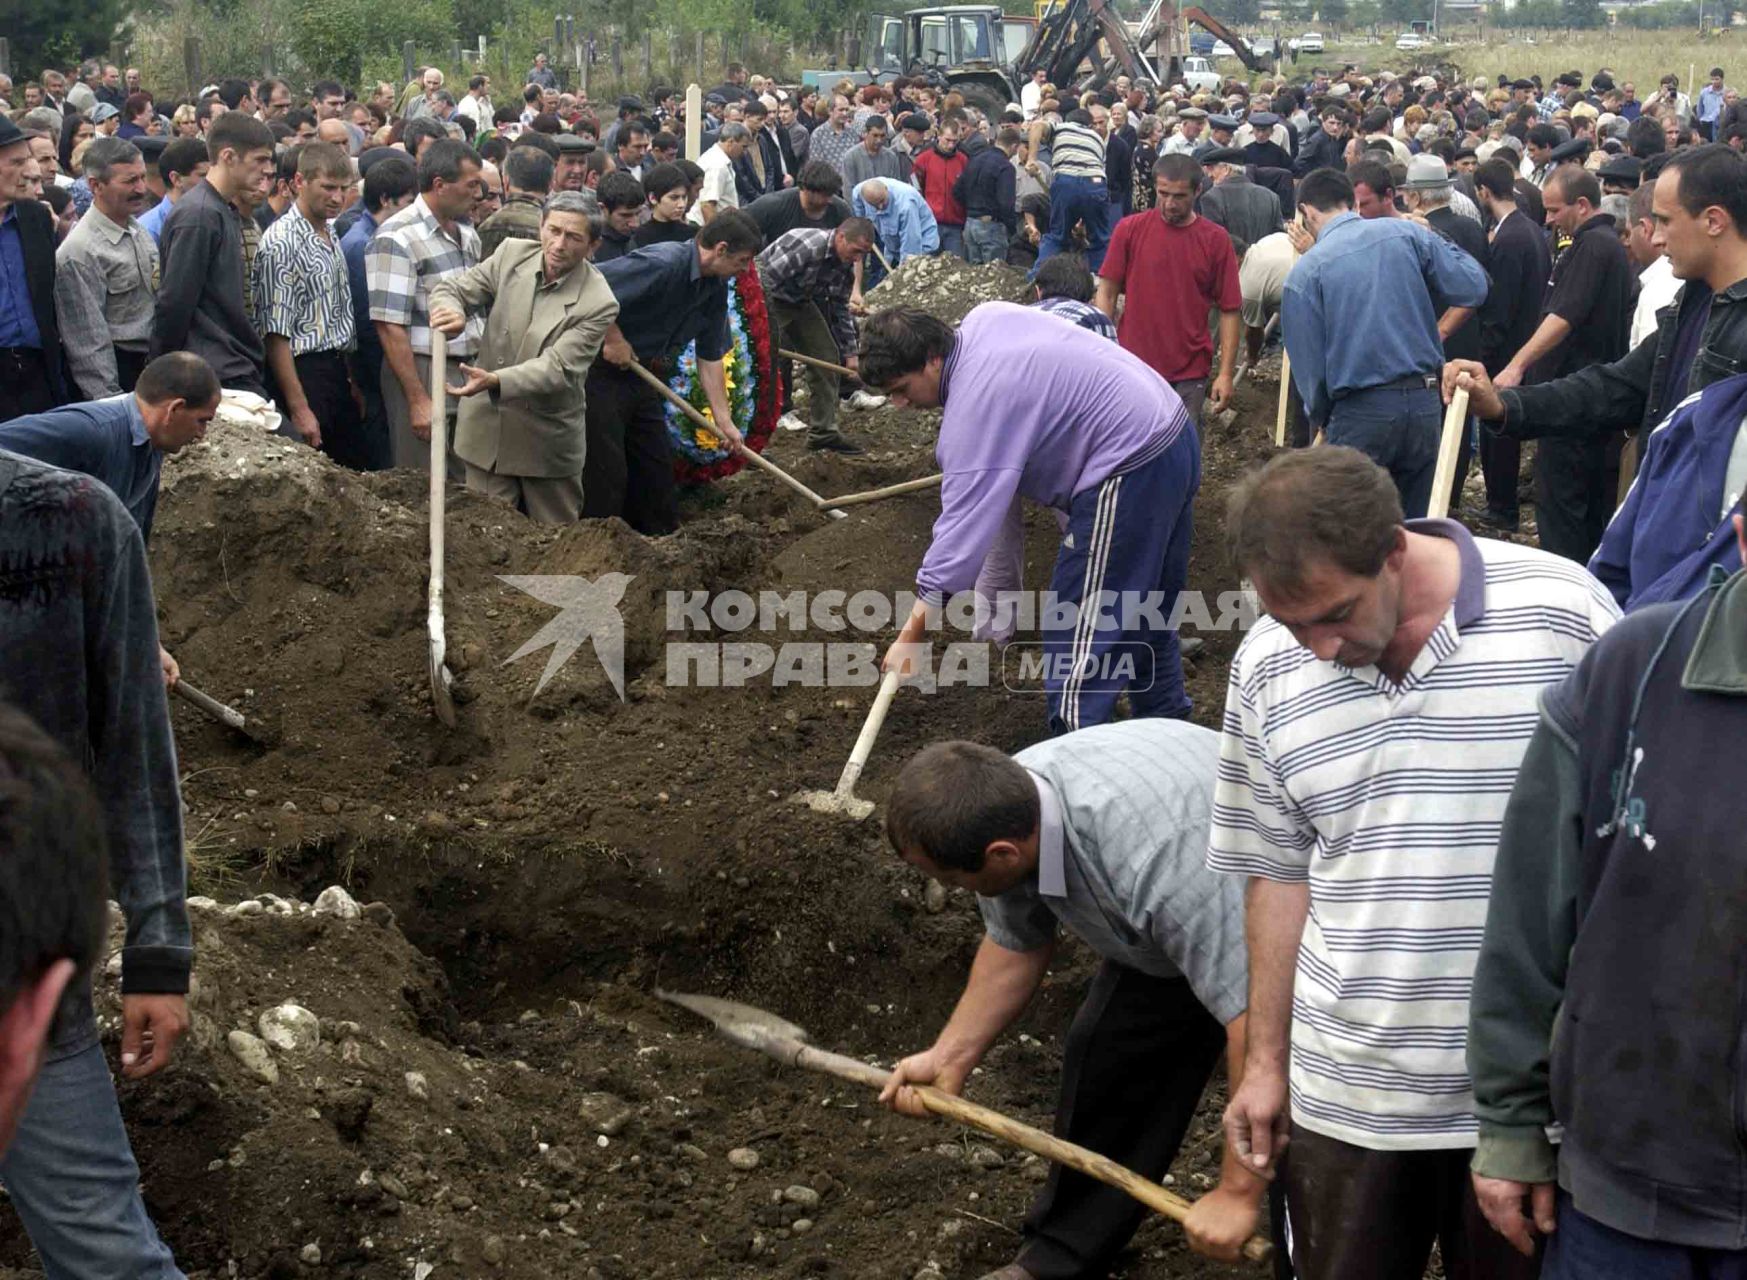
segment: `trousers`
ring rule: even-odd
[[[772,337],[775,346],[836,363],[844,358],[825,318],[815,301],[791,303],[767,296],[768,310],[775,327]],[[841,377],[816,366],[795,362],[807,382],[809,391],[810,439],[823,440],[836,436]]]
[[[1183,978],[1158,978],[1105,960],[1094,979],[1067,1035],[1055,1134],[1107,1156],[1156,1182],[1169,1170],[1225,1043],[1225,1029],[1198,1001]],[[1041,1280],[1072,1280],[1102,1274],[1133,1235],[1145,1210],[1125,1193],[1056,1164],[1028,1214],[1019,1264]]]
[[[385,359],[382,366],[380,383],[385,413],[389,426],[392,465],[396,468],[412,468],[429,473],[431,443],[417,439],[410,426],[410,406],[400,381]],[[446,400],[445,421],[442,428],[447,435],[446,469],[448,483],[459,484],[464,481],[464,471],[452,448],[457,400],[450,395]],[[428,390],[430,383],[430,356],[415,354],[414,361],[420,385]],[[450,365],[454,366],[455,358],[451,356]]]
[[[1006,226],[993,218],[973,218],[968,219],[964,227],[965,256],[971,265],[1005,261],[1010,238]]]
[[[1474,1196],[1469,1171],[1472,1149],[1462,1148],[1410,1151],[1379,1151],[1355,1146],[1294,1125],[1282,1170],[1293,1247],[1292,1258],[1298,1280],[1422,1280],[1434,1239],[1439,1243],[1446,1280],[1536,1280],[1539,1262],[1521,1255],[1487,1223]]]
[[[662,536],[678,529],[677,490],[666,424],[665,401],[628,370],[596,360],[586,381],[586,458],[583,476],[584,518],[622,517],[634,530],[647,536]]]
[[[112,1079],[100,1045],[94,1041],[81,1051],[47,1061],[23,1114],[16,1137],[0,1161],[0,1177],[43,1264],[47,1280],[183,1280],[183,1274],[149,1218],[139,1190],[139,1172],[123,1124]]]
[[[551,524],[570,524],[580,519],[584,503],[583,483],[580,475],[563,477],[530,477],[497,473],[464,462],[467,489],[505,501],[536,522]]]
[[[1038,264],[1069,248],[1074,225],[1083,223],[1087,236],[1086,260],[1088,269],[1096,275],[1106,252],[1111,234],[1111,209],[1104,180],[1057,174],[1053,179],[1050,190],[1050,223],[1040,242]]]
[[[1059,601],[1077,605],[1071,627],[1045,620],[1042,632],[1049,727],[1054,734],[1108,722],[1125,687],[1135,716],[1186,717],[1190,710],[1176,631],[1163,624],[1187,581],[1194,499],[1201,473],[1199,438],[1194,427],[1186,424],[1181,435],[1158,456],[1073,496],[1068,525],[1053,572],[1051,589]],[[1155,593],[1162,601],[1163,620],[1129,608],[1130,602]]]
[[[1325,428],[1326,443],[1356,448],[1388,470],[1398,489],[1405,515],[1411,519],[1424,517],[1428,508],[1442,425],[1442,403],[1437,389],[1375,387],[1352,392],[1334,403]]]
[[[1541,548],[1585,565],[1597,547],[1614,510],[1617,482],[1609,483],[1608,442],[1549,437],[1538,441],[1535,469],[1536,520]]]
[[[1558,1192],[1557,1229],[1547,1242],[1541,1280],[1747,1280],[1747,1250],[1710,1250],[1644,1239],[1622,1233],[1578,1211],[1568,1193]]]

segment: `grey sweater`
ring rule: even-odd
[[[111,890],[124,911],[127,929],[122,958],[123,993],[185,993],[192,964],[192,941],[186,909],[181,814],[175,753],[162,677],[152,589],[141,534],[122,502],[99,481],[0,450],[0,696],[30,715],[86,769],[107,819]],[[53,1051],[55,1056],[81,1051],[96,1039],[88,993],[80,993]]]
[[[205,179],[179,201],[165,223],[160,240],[161,276],[149,354],[152,359],[171,351],[187,350],[208,360],[225,387],[259,390],[263,384],[264,347],[243,306],[247,288],[239,214]]]

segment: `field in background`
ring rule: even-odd
[[[1723,66],[1732,83],[1747,84],[1747,35],[1727,31],[1699,36],[1694,32],[1638,31],[1624,28],[1590,32],[1487,32],[1483,41],[1478,33],[1446,32],[1447,41],[1413,53],[1396,52],[1391,35],[1381,43],[1332,43],[1323,56],[1301,59],[1295,69],[1288,64],[1287,75],[1304,75],[1313,64],[1332,68],[1344,61],[1364,67],[1403,71],[1453,64],[1466,77],[1484,76],[1493,82],[1500,73],[1513,78],[1539,75],[1547,85],[1562,71],[1578,69],[1586,80],[1604,65],[1614,71],[1616,82],[1633,82],[1641,101],[1649,99],[1662,75],[1671,71],[1680,77],[1683,91],[1692,92],[1689,71],[1702,83],[1712,65]]]

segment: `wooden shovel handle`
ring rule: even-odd
[[[816,367],[843,377],[856,378],[856,372],[843,365],[788,349],[779,349],[778,356]]]
[[[980,1131],[1117,1188],[1163,1216],[1182,1224],[1193,1203],[1098,1153],[1059,1138],[979,1104],[924,1084],[911,1086],[930,1112]],[[853,1058],[805,1046],[792,1056],[793,1064],[874,1088],[882,1088],[891,1073]],[[1245,1243],[1242,1254],[1253,1262],[1265,1262],[1272,1256],[1272,1243],[1258,1235]]]
[[[170,688],[173,692],[219,722],[239,731],[246,731],[246,724],[244,716],[229,706],[218,701],[191,685],[183,678]]]
[[[1440,437],[1440,444],[1435,466],[1427,515],[1431,518],[1442,518],[1448,515],[1463,432],[1467,429],[1467,421],[1470,393],[1466,388],[1455,391],[1446,413]]]

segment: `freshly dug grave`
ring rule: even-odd
[[[412,474],[354,476],[285,443],[222,430],[168,467],[152,554],[165,639],[189,679],[277,731],[267,750],[174,707],[197,888],[227,903],[271,889],[265,911],[197,910],[199,1033],[167,1075],[122,1091],[156,1220],[192,1276],[973,1277],[1009,1259],[1042,1167],[973,1135],[890,1116],[848,1086],[767,1065],[650,996],[654,985],[745,999],[806,1025],[821,1044],[885,1062],[927,1044],[955,998],[981,929],[968,896],[937,897],[884,847],[876,817],[857,826],[790,802],[795,790],[832,787],[870,701],[872,688],[670,687],[663,658],[667,631],[667,591],[904,590],[939,505],[930,492],[870,505],[830,522],[754,471],[687,498],[682,532],[648,543],[615,522],[546,530],[493,503],[452,491],[448,527],[448,648],[461,682],[459,728],[437,725],[426,688],[424,479]],[[905,758],[930,741],[961,735],[1015,750],[1043,734],[1042,698],[995,688],[900,693],[858,791],[879,801]],[[548,650],[505,661],[556,614],[502,575],[601,575],[624,574],[625,701],[587,644],[534,693]],[[1034,1008],[986,1062],[972,1095],[1047,1126],[1063,1033],[1093,963],[1070,947]],[[885,410],[845,415],[845,429],[873,446],[865,458],[812,457],[794,436],[777,440],[774,458],[829,495],[929,473],[936,416]],[[1215,594],[1234,585],[1216,558],[1223,489],[1269,450],[1272,387],[1241,388],[1236,422],[1209,428],[1190,586]],[[277,1085],[253,1078],[226,1041],[287,999],[322,1018],[327,1048],[279,1056]],[[1117,1273],[1137,1280],[1227,1274],[1189,1254],[1174,1226],[1151,1221]],[[1235,634],[1213,633],[1189,675],[1198,720],[1216,725]],[[1172,1176],[1195,1194],[1218,1161],[1216,1085]],[[335,881],[375,908],[358,921],[298,910]],[[1032,523],[1027,582],[1042,582],[1055,549],[1053,520]],[[877,654],[893,631],[844,636],[806,623],[772,642],[858,641]],[[0,1224],[0,1268],[27,1265],[27,1247],[9,1219]]]
[[[974,267],[948,254],[935,257],[914,257],[900,264],[894,272],[865,296],[870,311],[876,312],[900,305],[919,308],[955,325],[974,307],[990,301],[1022,302],[1028,300],[1025,274],[1002,263]]]

